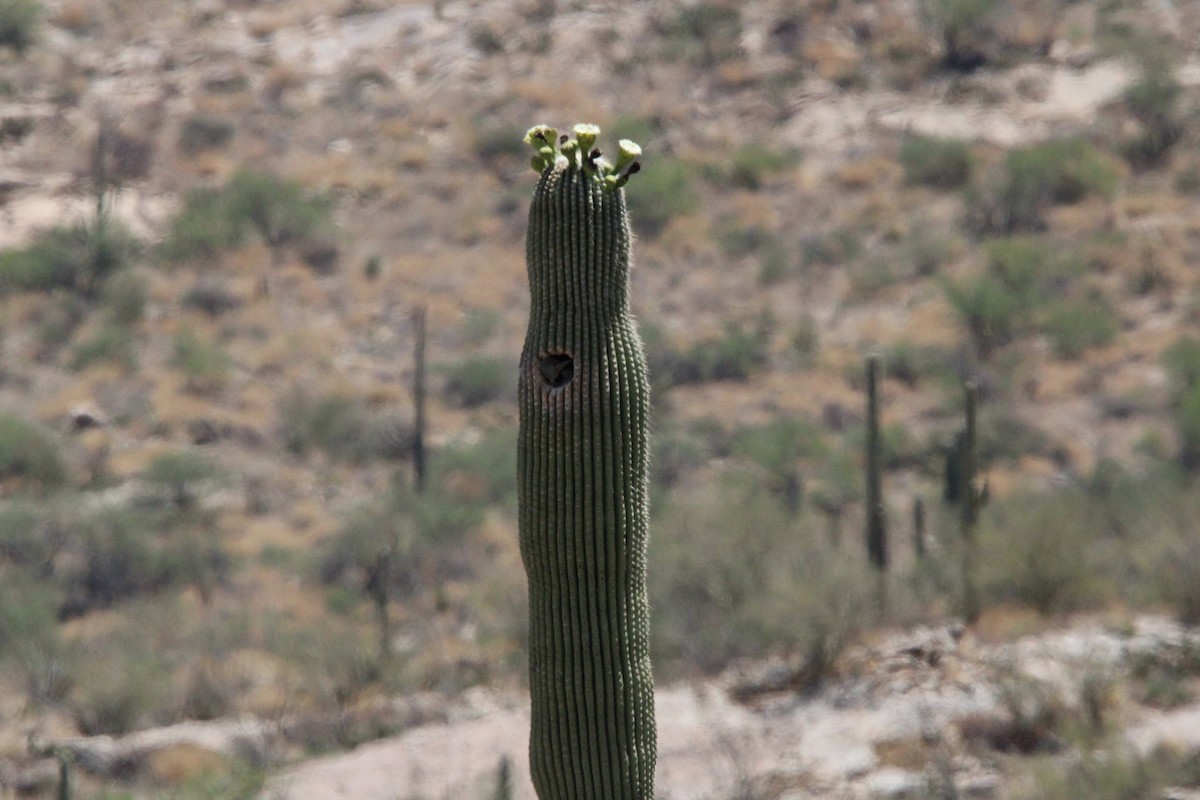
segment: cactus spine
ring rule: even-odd
[[[648,458],[647,433],[649,394],[643,349],[628,308],[629,231],[622,185],[637,168],[638,147],[624,140],[615,166],[604,162],[593,148],[598,128],[576,125],[574,141],[546,127],[533,128],[525,139],[537,151],[532,164],[541,175],[531,203],[526,249],[531,311],[520,367],[518,469],[520,547],[529,584],[531,725],[530,767],[540,800],[652,800],[656,744],[645,575]]]
[[[873,353],[867,360],[866,378],[867,382],[866,488],[866,542],[869,561],[874,568],[882,572],[887,569],[888,561],[884,506],[882,494],[882,463],[878,389],[880,358]]]

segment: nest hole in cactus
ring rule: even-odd
[[[539,370],[548,389],[561,389],[570,383],[574,374],[574,361],[571,354],[560,352],[542,354],[539,359]]]

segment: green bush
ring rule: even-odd
[[[0,48],[8,47],[20,54],[25,52],[36,39],[43,9],[37,0],[0,0]]]
[[[59,637],[57,613],[60,602],[56,589],[43,577],[26,575],[20,572],[8,572],[0,587],[0,665],[11,674],[20,674],[29,699],[35,704],[59,705],[73,686],[72,652]]]
[[[702,0],[697,3],[680,7],[669,16],[659,21],[657,26],[662,42],[662,56],[668,60],[686,60],[700,67],[711,67],[721,62],[741,56],[741,33],[742,23],[739,5],[732,0]]]
[[[511,510],[515,509],[516,491],[516,462],[512,457],[517,445],[517,430],[513,428],[499,428],[485,431],[477,440],[450,444],[438,450],[432,460],[432,476],[435,484],[440,485],[452,480],[468,478],[473,482],[478,481],[480,500],[489,504],[504,506]]]
[[[65,483],[67,478],[67,470],[57,445],[51,437],[33,424],[12,415],[0,415],[0,479],[19,478],[24,482],[42,490],[53,489]]]
[[[1022,295],[1002,280],[988,272],[954,281],[947,281],[943,285],[948,300],[966,326],[976,350],[981,358],[987,358],[998,348],[1007,344],[1028,327],[1030,320],[1030,311]]]
[[[863,249],[861,234],[850,228],[838,228],[827,234],[820,234],[807,237],[801,241],[802,263],[806,266],[840,266],[858,257]]]
[[[334,458],[360,463],[373,455],[373,447],[368,438],[371,420],[366,404],[360,399],[337,393],[315,394],[301,388],[295,388],[284,396],[279,405],[279,427],[286,450],[296,454],[303,454],[314,448],[322,450]]]
[[[991,36],[989,18],[998,4],[998,0],[923,0],[922,5],[926,17],[933,27],[943,46],[942,60],[945,67],[957,71],[970,72],[987,61],[985,46]]]
[[[971,149],[967,143],[958,140],[916,135],[905,138],[900,153],[900,161],[903,167],[907,183],[925,185],[941,189],[957,189],[965,185],[970,179],[972,167]]]
[[[1183,89],[1170,66],[1154,67],[1144,68],[1139,80],[1124,89],[1123,98],[1128,111],[1141,125],[1140,134],[1124,142],[1121,147],[1122,153],[1132,166],[1138,169],[1146,169],[1160,165],[1167,155],[1184,136],[1186,126],[1179,110],[1179,102]]]
[[[1103,155],[1085,140],[1074,138],[1052,141],[1010,151],[1001,166],[987,175],[982,183],[969,185],[966,195],[968,227],[982,235],[1005,235],[1042,230],[1045,226],[1045,215],[1050,205],[1075,203],[1090,195],[1111,196],[1117,185],[1118,175]]]
[[[206,342],[189,329],[185,328],[177,332],[173,338],[173,364],[186,374],[188,387],[194,391],[213,391],[225,385],[234,362],[228,352],[218,345]]]
[[[465,408],[476,408],[512,395],[516,389],[517,371],[510,361],[481,356],[473,356],[465,359],[448,370],[445,383],[445,393],[452,404]]]
[[[87,669],[80,669],[70,702],[71,711],[76,723],[86,736],[125,734],[163,719],[169,701],[171,674],[169,663],[133,630],[122,630],[114,642],[112,636],[93,646],[92,652],[87,653]]]
[[[1173,769],[1153,757],[1139,757],[1125,752],[1090,753],[1079,760],[1072,759],[1067,765],[1060,761],[1042,764],[1034,770],[1030,788],[1020,790],[1013,795],[1014,800],[1074,800],[1081,797],[1090,800],[1138,800],[1166,796],[1164,792],[1178,771],[1178,766]]]
[[[68,538],[68,522],[56,507],[11,499],[0,508],[0,561],[28,570],[34,576],[47,577],[51,574],[55,557],[63,547]]]
[[[298,183],[251,170],[242,170],[235,173],[222,188],[193,190],[187,197],[184,207],[170,222],[162,247],[163,257],[176,262],[214,258],[222,252],[243,242],[251,232],[273,249],[293,245],[303,248],[327,242],[333,236],[332,201],[328,196],[312,192]]]
[[[799,460],[825,454],[826,447],[817,429],[812,426],[793,419],[779,419],[761,426],[745,428],[735,432],[732,448],[733,454],[754,464],[762,470],[761,486],[791,514],[799,513],[803,492],[803,485]]]
[[[748,144],[740,147],[732,153],[726,168],[725,179],[729,185],[750,190],[759,190],[771,175],[780,173],[797,162],[797,155],[792,152],[777,150],[758,144]]]
[[[99,362],[106,362],[118,365],[127,370],[132,370],[136,365],[136,338],[133,332],[126,326],[112,322],[104,323],[90,338],[79,343],[74,349],[71,361],[72,370],[80,370]]]
[[[122,326],[133,326],[143,320],[147,299],[145,281],[131,270],[125,269],[108,277],[103,286],[101,294],[102,302],[107,315],[112,322]]]
[[[230,212],[227,199],[222,191],[210,188],[191,190],[185,198],[184,207],[168,222],[168,230],[161,247],[162,255],[170,261],[179,262],[198,260],[211,260],[224,251],[241,243],[245,237],[245,227]]]
[[[1184,336],[1171,345],[1163,356],[1163,362],[1170,376],[1173,408],[1176,426],[1180,437],[1180,461],[1188,472],[1200,470],[1200,341],[1190,336]]]
[[[655,621],[655,664],[669,675],[696,670],[717,671],[736,658],[781,655],[795,657],[798,685],[808,688],[826,676],[836,659],[870,617],[872,591],[866,567],[823,549],[808,530],[798,530],[780,505],[764,493],[727,487],[704,497],[673,497],[656,517],[649,558],[656,568],[651,571],[649,588]]]
[[[187,451],[166,452],[156,457],[141,476],[143,480],[153,486],[160,487],[167,492],[176,507],[185,508],[192,506],[199,486],[215,477],[217,473],[215,466],[208,458],[197,453]]]
[[[1102,296],[1101,296],[1061,300],[1051,304],[1046,310],[1042,328],[1048,336],[1056,353],[1063,358],[1075,358],[1092,348],[1109,344],[1116,338],[1120,328],[1115,311]]]
[[[168,585],[170,576],[165,568],[144,516],[121,509],[109,509],[76,522],[72,545],[79,558],[63,577],[63,586],[67,596],[59,614],[66,618],[82,615],[93,609],[108,607],[141,593],[158,590]]]
[[[1173,343],[1164,353],[1163,364],[1170,376],[1173,394],[1176,399],[1183,397],[1194,387],[1200,384],[1200,339],[1185,335]]]
[[[225,187],[228,211],[234,220],[246,224],[273,248],[292,243],[316,241],[332,232],[332,198],[311,191],[298,183],[251,170],[243,170],[234,174]]]
[[[136,242],[128,231],[110,221],[99,227],[81,223],[70,226],[53,227],[39,234],[28,244],[20,248],[0,251],[0,294],[21,291],[47,291],[58,288],[69,289],[87,297],[95,296],[109,276],[119,271],[129,263],[136,248]]]
[[[1093,504],[1077,491],[1061,491],[1045,497],[1018,496],[1001,503],[991,503],[981,521],[979,534],[983,592],[993,603],[1018,602],[1044,615],[1093,607],[1110,598],[1114,588],[1104,580],[1108,564],[1102,563],[1106,550],[1101,544],[1105,527]]]
[[[228,120],[206,115],[194,114],[184,121],[181,127],[179,137],[179,150],[185,154],[192,155],[204,150],[220,148],[231,142],[236,130],[234,124]]]
[[[668,386],[726,380],[745,381],[767,363],[770,336],[765,321],[761,321],[754,330],[744,324],[728,323],[722,336],[699,341],[683,352],[651,352],[651,373],[660,386]]]
[[[652,238],[660,234],[673,218],[692,212],[699,207],[700,198],[694,187],[696,168],[678,159],[662,159],[648,165],[626,189],[627,199],[631,223],[638,233]]]
[[[1175,410],[1175,419],[1180,437],[1180,460],[1185,469],[1192,471],[1200,470],[1200,384],[1196,384],[1183,394]]]

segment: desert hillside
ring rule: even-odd
[[[631,299],[647,350],[653,390],[650,578],[655,669],[673,751],[663,750],[660,792],[673,800],[827,797],[1196,797],[1200,742],[1181,736],[1200,701],[1200,86],[1200,2],[1172,0],[647,0],[641,2],[288,0],[0,0],[0,794],[51,798],[68,774],[74,798],[263,798],[371,772],[349,757],[377,753],[398,772],[390,786],[316,798],[504,797],[492,774],[506,755],[526,781],[521,748],[486,726],[525,724],[525,585],[516,534],[516,367],[529,311],[523,234],[535,177],[523,137],[532,124],[598,123],[604,149],[627,137],[643,147],[642,170],[625,188],[635,237]],[[883,580],[868,562],[864,534],[868,357],[878,356],[888,563]],[[977,399],[976,472],[961,486],[967,386]],[[875,724],[839,754],[796,731],[825,725],[839,743],[867,716]],[[448,765],[458,784],[427,779],[411,753]],[[1027,655],[1028,642],[1051,642],[1048,672]],[[686,752],[725,769],[701,778]],[[452,757],[497,750],[468,771]]]

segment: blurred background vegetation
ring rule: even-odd
[[[520,138],[530,123],[588,120],[644,146],[644,169],[627,191],[636,240],[633,292],[654,386],[651,576],[656,669],[662,681],[702,679],[749,659],[786,658],[804,692],[837,675],[840,655],[866,631],[962,615],[964,541],[946,483],[968,380],[979,387],[978,465],[987,494],[972,544],[985,628],[1031,612],[1049,624],[1082,611],[1152,611],[1200,625],[1200,334],[1200,81],[1195,56],[1200,7],[1138,0],[879,0],[442,3],[326,0],[169,2],[0,0],[0,676],[2,725],[62,737],[245,714],[288,721],[286,758],[350,746],[404,727],[374,701],[419,692],[522,686],[526,621],[515,525],[516,362],[527,314],[522,237],[531,179]],[[161,774],[142,770],[87,797],[253,797],[277,756],[258,753]],[[882,467],[891,561],[882,580],[867,564],[863,531],[867,427],[863,361],[870,352],[882,357]],[[1119,764],[1086,761],[1068,776],[1045,777],[1042,797],[1088,797]],[[1139,686],[1194,699],[1194,687],[1148,664]],[[418,489],[412,447],[419,433],[429,451],[428,480]],[[427,410],[414,411],[417,358],[426,359]],[[1185,767],[1137,762],[1145,786]],[[25,748],[8,735],[3,756]]]

